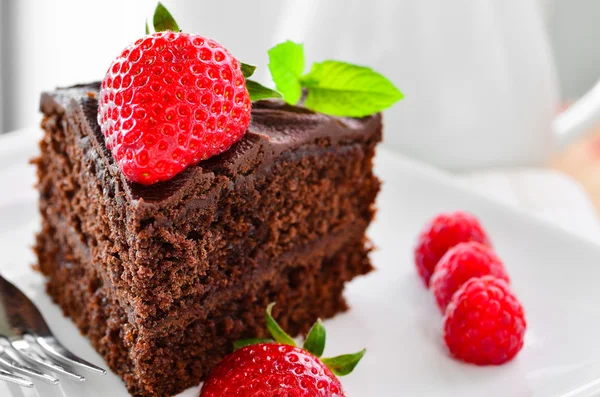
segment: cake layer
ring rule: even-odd
[[[363,235],[373,216],[373,203],[380,184],[372,173],[372,156],[382,133],[379,115],[359,120],[330,117],[275,102],[254,104],[251,127],[245,137],[225,153],[186,170],[171,181],[147,187],[126,182],[106,149],[96,121],[97,84],[56,91],[42,96],[45,135],[38,167],[43,230],[38,237],[37,249],[41,271],[49,277],[49,293],[74,320],[136,396],[168,395],[198,383],[239,337],[263,335],[263,310],[270,301],[280,302],[276,315],[294,334],[307,329],[317,316],[328,317],[345,308],[341,294],[345,282],[371,269]]]
[[[366,273],[371,269],[363,239],[351,241],[334,252],[325,246],[303,259],[304,263],[291,263],[287,271],[266,279],[231,290],[229,296],[210,308],[201,309],[196,314],[196,320],[182,328],[175,325],[163,328],[163,333],[154,337],[140,338],[135,328],[128,320],[123,308],[115,301],[109,288],[103,284],[94,266],[89,263],[77,263],[66,241],[56,241],[51,237],[57,234],[47,223],[38,239],[38,250],[49,254],[40,256],[40,264],[45,274],[49,275],[48,292],[91,341],[96,350],[104,357],[110,368],[123,378],[133,396],[169,396],[195,385],[230,349],[233,340],[264,335],[264,307],[272,301],[281,302],[274,312],[280,324],[293,335],[306,331],[317,318],[328,318],[347,308],[342,295],[345,282],[358,274]]]

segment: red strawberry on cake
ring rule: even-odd
[[[186,168],[227,150],[244,135],[250,122],[250,98],[240,64],[224,47],[214,41],[195,34],[167,31],[155,33],[140,39],[125,49],[112,63],[102,83],[99,101],[98,121],[106,140],[106,145],[117,161],[122,171],[130,180],[146,185],[168,180]]]

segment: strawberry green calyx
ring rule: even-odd
[[[243,63],[241,63],[241,69],[243,74],[245,78],[251,77],[254,73],[256,69],[256,66],[254,65]]]
[[[169,31],[178,32],[180,31],[179,27],[171,13],[168,10],[161,2],[158,2],[154,12],[152,23],[152,27],[155,32]],[[147,35],[151,33],[151,30],[147,20],[146,19],[145,27],[145,31]]]
[[[275,343],[297,347],[297,345],[293,338],[283,330],[272,316],[272,310],[276,303],[270,303],[266,310],[265,316],[267,327],[273,339],[255,338],[242,340],[234,342],[234,350],[253,345],[268,343]],[[356,353],[327,358],[322,358],[321,362],[327,366],[336,376],[344,376],[351,373],[366,353],[366,348]],[[320,359],[325,349],[326,339],[326,331],[321,319],[318,319],[310,330],[303,344],[302,349]]]
[[[272,310],[276,303],[272,303],[267,306],[265,317],[266,319],[266,324],[269,331],[274,340],[279,343],[289,345],[295,347],[297,346],[294,340],[283,330],[272,316]]]
[[[321,360],[335,375],[340,376],[344,376],[350,374],[365,354],[367,349],[364,349],[359,352],[352,354],[341,355],[336,357],[330,358],[325,358]]]
[[[303,349],[311,353],[317,357],[321,357],[324,352],[326,339],[326,331],[322,322],[319,318],[312,327],[309,332],[305,341],[304,340]]]
[[[247,79],[253,75],[256,69],[256,66],[244,63],[240,63],[241,70],[246,80],[246,87],[250,95],[251,101],[254,101],[271,98],[282,98],[282,95],[278,92],[266,87],[255,81]],[[172,14],[169,11],[161,2],[158,2],[153,16],[152,25],[154,32],[160,32],[167,31],[180,32],[180,28]],[[145,32],[147,36],[152,33],[147,20],[146,19],[145,28]]]
[[[249,92],[251,101],[253,102],[255,101],[273,98],[280,99],[283,97],[280,93],[262,85],[252,80],[246,79],[246,86]]]
[[[256,70],[256,66],[248,64],[241,63],[241,69],[244,76],[246,80],[246,86],[248,90],[250,95],[251,101],[255,101],[264,99],[275,98],[282,98],[282,95],[278,92],[264,86],[252,80],[247,79],[252,76]]]
[[[153,24],[156,32],[168,30],[176,32],[180,31],[179,27],[172,15],[162,3],[158,2],[154,15],[153,20]]]

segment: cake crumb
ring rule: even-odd
[[[88,98],[92,99],[96,99],[97,95],[95,92],[91,91],[87,91],[86,94]]]

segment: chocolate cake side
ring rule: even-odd
[[[317,317],[330,317],[346,308],[342,294],[345,282],[371,270],[365,231],[372,219],[379,182],[372,172],[374,150],[381,137],[380,115],[359,119],[334,118],[275,102],[255,104],[248,134],[226,153],[192,167],[168,182],[146,187],[126,182],[105,147],[96,119],[97,84],[59,90],[42,96],[44,138],[38,166],[41,211],[43,223],[36,245],[41,271],[49,277],[48,292],[78,326],[117,374],[121,375],[134,396],[169,396],[196,384],[231,348],[233,340],[264,334],[264,310],[269,301],[279,302],[274,314],[284,327],[295,334],[305,331]]]

